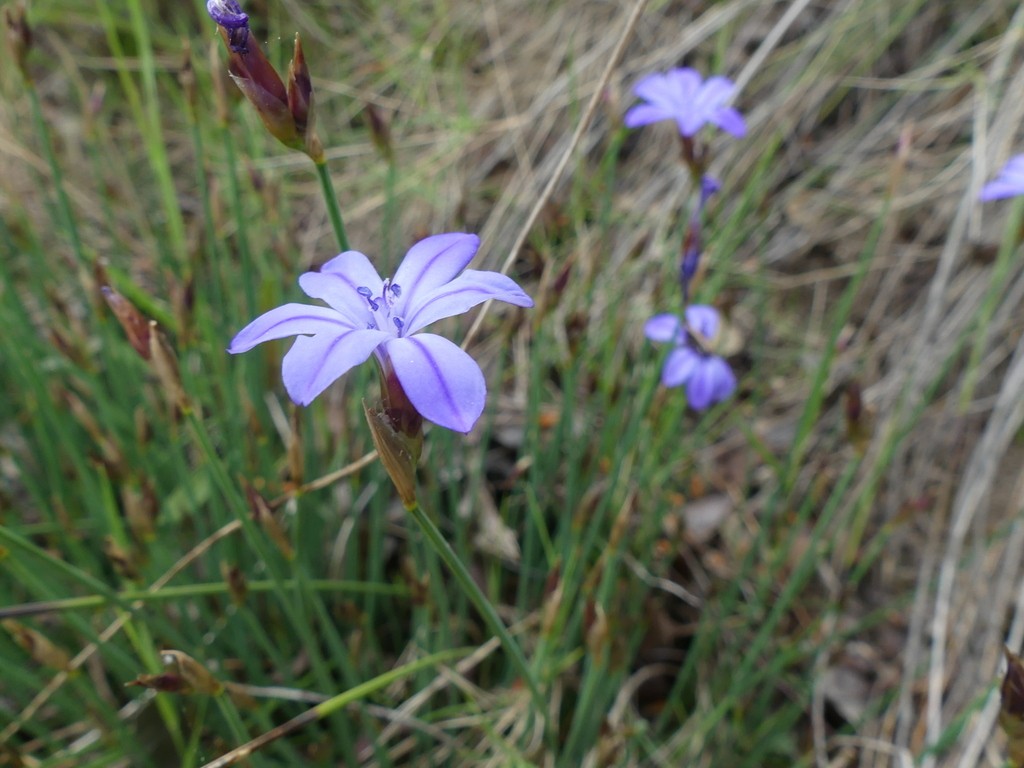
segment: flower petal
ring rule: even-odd
[[[323,334],[335,336],[355,327],[342,315],[330,308],[296,303],[289,303],[271,310],[253,320],[234,337],[228,349],[228,353],[235,354],[244,352],[263,342],[301,334]]]
[[[465,270],[462,274],[428,294],[420,296],[414,314],[404,317],[404,334],[411,334],[437,320],[463,313],[475,306],[490,299],[502,301],[521,307],[533,307],[533,300],[510,278],[494,271]]]
[[[677,108],[685,108],[698,99],[702,85],[702,76],[693,68],[685,67],[671,69],[667,72],[667,77],[671,84],[671,99]]]
[[[629,128],[634,128],[654,123],[673,118],[673,114],[661,106],[646,104],[639,104],[629,109],[625,114],[623,118],[624,125]]]
[[[729,101],[735,90],[735,85],[730,79],[723,76],[711,76],[704,82],[697,95],[696,101],[702,110],[712,111]]]
[[[667,355],[662,369],[661,382],[665,387],[675,387],[686,383],[694,374],[702,361],[700,354],[688,347],[681,346],[674,349]]]
[[[719,313],[715,308],[707,305],[691,305],[685,310],[686,321],[689,327],[707,340],[712,340],[717,336],[719,325]]]
[[[687,396],[689,404],[696,410],[703,410],[713,404],[727,398],[736,389],[736,379],[728,365],[722,358],[715,356],[704,358],[693,372],[687,383]]]
[[[675,90],[670,78],[664,73],[652,73],[642,78],[635,84],[633,91],[636,96],[653,104],[664,105],[673,103]]]
[[[739,111],[731,107],[720,107],[714,114],[712,120],[717,126],[726,132],[738,138],[743,137],[746,133],[746,126],[745,121]]]
[[[368,287],[374,297],[380,296],[383,289],[383,281],[376,269],[365,255],[357,251],[346,251],[326,262],[320,269],[320,274],[328,274],[336,276],[354,291],[360,287]],[[322,295],[315,295],[307,291],[302,279],[308,274],[318,274],[314,273],[306,273],[299,278],[300,286],[313,298],[319,298],[333,304],[332,300]],[[348,300],[343,293],[341,303],[348,306]]]
[[[1003,179],[997,179],[984,185],[979,194],[979,200],[984,202],[991,201],[1013,197],[1024,193],[1024,185],[1016,184],[1007,181]]]
[[[220,26],[230,29],[242,28],[248,26],[248,16],[244,13],[236,0],[207,0],[207,11],[211,18]]]
[[[652,317],[645,323],[644,332],[646,337],[651,340],[657,342],[677,342],[680,329],[680,321],[679,317],[673,314],[661,314]]]
[[[394,275],[392,283],[400,288],[401,295],[393,310],[396,315],[409,316],[417,311],[419,301],[436,288],[452,280],[463,270],[475,254],[479,246],[479,238],[474,235],[459,233],[448,233],[425,238],[410,248]]]
[[[353,367],[365,361],[376,348],[390,336],[385,332],[368,329],[350,329],[338,334],[322,334],[311,337],[301,335],[284,357],[282,363],[282,378],[288,394],[296,404],[307,406],[334,381]]]
[[[358,294],[351,275],[344,275],[337,272],[308,272],[300,275],[298,282],[307,296],[327,302],[333,310],[347,318],[353,327],[368,327],[375,321],[366,298]],[[378,276],[374,275],[377,293],[373,296],[379,296],[383,285]],[[362,283],[359,285],[375,290],[373,286]]]
[[[1011,158],[1001,170],[997,179],[985,185],[978,196],[980,201],[989,201],[1024,194],[1024,155],[1018,155]]]
[[[396,375],[411,403],[424,418],[446,428],[465,433],[470,431],[482,412],[486,397],[486,385],[480,368],[470,356],[449,340],[433,334],[419,334],[414,336],[394,339],[387,342],[385,348]]]

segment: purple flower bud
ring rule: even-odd
[[[248,53],[248,16],[242,10],[237,0],[207,0],[207,11],[211,18],[221,27],[227,31],[229,45],[232,51],[239,53]]]
[[[700,185],[701,189],[698,204],[691,217],[683,245],[683,253],[680,268],[680,280],[685,302],[689,302],[689,284],[697,272],[702,252],[701,221],[703,210],[710,198],[720,190],[720,182],[712,176],[706,174],[701,177]]]
[[[248,19],[236,0],[207,0],[207,9],[210,16],[218,25],[229,50],[228,69],[235,83],[255,109],[269,132],[286,146],[305,152],[314,162],[321,163],[324,156],[322,144],[314,128],[314,103],[312,83],[302,48],[300,38],[296,34],[293,57],[289,66],[286,84],[257,44],[250,45]]]
[[[700,211],[704,208],[710,198],[721,189],[721,183],[718,179],[708,174],[704,174],[701,179]]]
[[[700,229],[698,219],[692,219],[683,244],[683,253],[680,268],[680,276],[685,298],[688,298],[688,286],[698,269],[701,252]]]
[[[212,19],[220,26],[231,29],[248,27],[248,16],[242,10],[237,0],[207,0],[207,10]]]

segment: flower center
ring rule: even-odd
[[[373,320],[368,324],[368,328],[379,330],[388,330],[389,321],[393,324],[397,335],[402,336],[404,328],[404,319],[397,315],[392,316],[391,311],[401,294],[400,286],[391,282],[390,278],[385,280],[383,284],[382,295],[374,297],[370,288],[362,286],[356,288],[357,293],[366,300],[369,308],[373,314]]]

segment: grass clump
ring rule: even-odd
[[[0,761],[16,765],[264,765],[879,765],[890,761],[977,766],[985,749],[1002,749],[994,687],[1006,645],[1020,649],[1022,341],[1019,203],[978,203],[979,189],[1018,147],[1015,5],[1008,2],[816,5],[519,3],[314,6],[213,2],[214,24],[201,4],[75,1],[4,6],[11,44],[0,67],[0,386]],[[414,335],[387,312],[415,305],[416,282],[334,309],[371,318],[388,343],[452,337],[464,351],[432,346],[420,368],[378,348],[378,377],[363,365],[323,388],[281,369],[290,344],[313,344],[323,326],[240,344],[243,327],[279,306],[318,303],[295,287],[352,245],[381,276],[401,275],[402,256],[433,234],[458,231],[481,236],[471,277],[436,279],[473,307],[468,323],[443,319]],[[705,116],[711,127],[627,117],[659,100],[637,82],[684,67],[735,86]],[[512,304],[477,309],[464,280],[491,280],[481,294]],[[462,355],[480,369],[488,396],[479,393]],[[460,395],[438,406],[445,385]]]

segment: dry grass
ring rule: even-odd
[[[1008,0],[898,4],[876,0],[781,4],[738,0],[717,3],[655,2],[644,13],[578,147],[571,136],[623,31],[630,10],[614,3],[566,0],[555,7],[521,0],[485,0],[481,4],[455,3],[424,45],[412,47],[414,16],[379,14],[360,33],[388,43],[404,63],[382,64],[377,51],[346,38],[344,74],[318,73],[328,143],[371,100],[392,118],[403,173],[397,188],[409,198],[396,229],[406,233],[433,231],[456,222],[483,237],[481,268],[499,268],[522,233],[533,232],[523,252],[569,356],[575,327],[597,326],[613,311],[627,316],[619,343],[628,351],[642,347],[640,326],[666,295],[666,251],[689,192],[678,173],[664,171],[671,130],[664,126],[626,138],[619,156],[610,229],[588,207],[588,196],[637,76],[683,62],[736,77],[744,87],[737,101],[752,129],[744,142],[716,141],[713,168],[729,191],[713,214],[719,233],[710,244],[708,287],[724,287],[735,331],[758,352],[745,359],[750,433],[766,452],[785,463],[809,395],[814,370],[830,344],[830,315],[883,211],[890,212],[825,385],[824,404],[786,489],[794,510],[807,498],[826,499],[858,448],[865,457],[845,498],[808,600],[834,603],[825,630],[856,628],[839,643],[822,649],[813,668],[817,692],[802,735],[820,766],[947,765],[999,765],[995,692],[1004,642],[1017,650],[1024,641],[1024,447],[1024,268],[1017,250],[996,254],[1007,206],[976,203],[979,185],[1024,144],[1023,9]],[[160,282],[149,262],[150,227],[125,174],[110,175],[111,197],[126,203],[112,215],[92,193],[94,168],[85,157],[68,166],[68,188],[93,248],[102,249],[110,226],[139,279]],[[45,232],[48,215],[33,174],[47,174],[45,161],[22,141],[22,104],[0,101],[0,214],[23,214]],[[91,126],[73,106],[92,92],[85,83],[111,63],[78,58],[62,35],[43,31],[40,42],[62,65],[38,86],[58,135],[101,130],[116,147],[118,127]],[[330,151],[354,242],[374,238],[387,203],[374,150],[366,141],[347,141]],[[252,168],[292,201],[299,264],[319,261],[331,230],[300,159],[275,153]],[[737,429],[696,460],[727,493],[758,472],[759,455]],[[311,62],[343,33],[313,21],[332,15],[288,1],[284,11],[310,40]],[[414,70],[417,59],[464,54],[465,79],[460,88]],[[863,391],[865,443],[854,448],[844,433],[843,414],[851,381]],[[539,227],[527,229],[536,201],[567,154],[571,168],[540,212]],[[751,541],[765,494],[733,499]],[[414,105],[392,95],[386,74],[407,68]],[[167,132],[172,164],[187,160],[184,133]],[[862,715],[856,736],[834,736],[835,725]],[[635,687],[657,671],[653,662],[636,671]],[[499,702],[514,722],[519,701]],[[940,757],[929,756],[928,746],[947,741]]]

